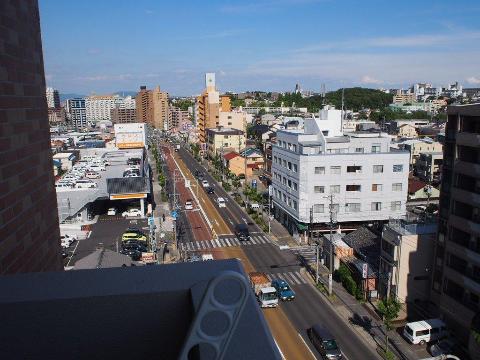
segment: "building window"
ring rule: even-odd
[[[313,212],[316,213],[324,213],[324,204],[314,204],[313,208]]]
[[[345,210],[347,213],[360,212],[361,203],[346,203],[345,206]]]
[[[278,159],[277,156],[274,156],[273,159],[274,159],[274,163],[277,164],[278,163]]]
[[[293,208],[296,210],[298,210],[298,206],[297,201],[293,200]]]
[[[324,186],[314,186],[314,193],[324,193]]]
[[[373,144],[372,147],[372,153],[379,153],[381,150],[381,144]]]
[[[297,152],[297,145],[296,144],[292,144],[292,150],[295,152]]]
[[[293,170],[295,173],[298,172],[298,168],[297,164],[293,164]]]
[[[296,182],[293,182],[293,188],[296,192],[298,189],[298,187]]]
[[[393,183],[392,186],[392,191],[402,191],[402,183]]]
[[[325,174],[325,167],[315,167],[315,174]]]
[[[291,170],[292,170],[292,163],[290,162],[288,162],[288,169]]]
[[[391,204],[391,210],[394,211],[400,211],[401,209],[401,201],[392,201]]]
[[[330,193],[340,193],[340,185],[331,185],[330,188]]]
[[[283,202],[287,203],[285,202],[287,202],[287,197],[285,193],[283,195]]]
[[[346,191],[349,192],[357,192],[361,191],[361,185],[346,185]]]
[[[402,172],[403,170],[403,165],[399,164],[397,165],[393,165],[393,172]]]
[[[287,168],[285,167],[287,167],[287,162],[284,158],[283,161],[283,167]]]
[[[292,182],[289,178],[287,182],[288,182],[288,187],[291,188],[292,188]]]
[[[362,167],[360,166],[347,166],[347,173],[361,173],[362,171]]]
[[[383,165],[373,165],[373,173],[383,173]]]
[[[292,207],[292,202],[290,196],[288,199],[288,206],[291,207]]]
[[[374,211],[380,211],[381,209],[381,202],[372,202],[371,205],[371,210]]]
[[[328,207],[330,208],[332,212],[338,214],[339,212],[340,207],[339,204],[333,204],[330,206]]]
[[[287,181],[285,180],[287,180],[284,176],[283,179],[283,185],[286,185]]]
[[[372,192],[379,192],[383,190],[383,185],[381,184],[372,184]]]
[[[333,174],[341,174],[341,167],[339,166],[331,166],[330,169],[330,173]]]
[[[364,148],[355,148],[355,153],[364,153]]]

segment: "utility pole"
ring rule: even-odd
[[[317,241],[316,246],[316,271],[315,276],[316,274],[315,281],[317,285],[319,282],[319,257],[320,245]]]
[[[388,299],[390,298],[391,286],[391,277],[392,275],[390,271],[388,272],[387,285],[387,294],[386,298]]]
[[[270,235],[271,231],[271,195],[272,187],[273,186],[269,185],[268,190],[268,232]]]
[[[334,261],[333,254],[333,229],[335,221],[333,203],[333,194],[329,194],[330,202],[330,207],[329,205],[330,213],[330,224],[329,222],[330,228],[330,244],[329,249],[330,247],[329,254],[329,266],[328,287],[328,291],[329,295],[332,295],[332,290],[333,262]]]

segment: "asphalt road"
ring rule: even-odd
[[[297,295],[294,301],[281,304],[281,308],[293,325],[297,334],[301,336],[310,349],[319,358],[321,358],[311,345],[306,335],[306,329],[318,322],[330,330],[337,340],[346,358],[350,360],[357,359],[375,359],[379,358],[376,352],[362,340],[336,312],[329,302],[321,296],[312,284],[294,284],[290,281],[292,287]],[[280,250],[277,246],[269,244],[241,247],[251,265],[257,270],[269,274],[273,277],[279,273],[294,273],[300,271],[300,265],[295,255],[290,250]],[[248,223],[250,232],[254,234],[263,234],[261,230],[255,223],[249,222],[248,218],[244,212],[238,205],[216,182],[208,173],[183,147],[178,153],[183,161],[190,171],[199,170],[203,172],[209,183],[215,185],[215,195],[209,195],[213,201],[218,195],[228,199],[226,208],[221,208],[221,216],[233,232],[234,225],[241,222]]]

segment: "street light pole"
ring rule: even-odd
[[[333,260],[334,262],[333,253],[333,233],[334,219],[333,198],[333,194],[329,194],[330,202],[330,207],[329,205],[330,211],[330,242],[329,249],[330,247],[329,254],[329,266],[328,287],[328,291],[329,295],[332,295],[332,285],[333,279],[332,281],[333,273]]]
[[[319,282],[319,255],[320,245],[317,241],[316,246],[316,274],[315,281],[317,285]]]

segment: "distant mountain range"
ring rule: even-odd
[[[88,95],[84,95],[72,93],[60,93],[60,100],[62,103],[67,100],[69,99],[78,98],[82,98],[87,96]],[[114,92],[113,95],[128,96],[132,96],[132,97],[136,96],[137,92],[135,91],[116,91],[118,92]]]

